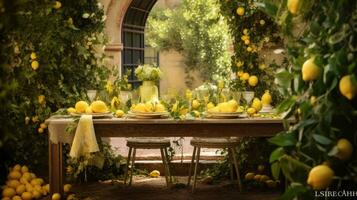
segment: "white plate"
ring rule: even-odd
[[[129,117],[139,118],[142,119],[157,119],[165,117],[168,117],[169,115],[169,113],[167,112],[135,112],[129,111],[128,114]]]
[[[242,112],[207,112],[206,115],[206,117],[210,118],[223,119],[228,119],[241,117]]]
[[[93,118],[109,117],[112,117],[112,114],[109,110],[108,112],[102,113],[72,113],[69,115],[75,116],[90,115],[92,115]]]

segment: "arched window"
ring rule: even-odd
[[[124,75],[128,70],[132,71],[129,77],[129,81],[135,88],[141,83],[135,76],[134,71],[137,66],[145,62],[145,42],[144,38],[145,24],[148,17],[150,11],[155,4],[157,0],[133,0],[128,8],[123,20],[122,29],[122,39],[123,43],[122,60],[122,71]]]

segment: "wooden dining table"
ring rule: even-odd
[[[93,119],[95,133],[97,137],[229,137],[233,136],[238,137],[270,137],[284,130],[284,125],[287,120],[267,118],[247,118],[225,119],[202,119],[186,120],[164,119],[151,119],[111,118],[104,118],[102,119]],[[63,194],[63,141],[53,142],[50,138],[49,143],[49,174],[50,192],[51,194],[58,193]],[[66,126],[73,122],[73,118],[52,118],[46,119],[46,123],[49,125],[49,129],[58,127],[59,126]],[[64,131],[56,134],[69,134]]]

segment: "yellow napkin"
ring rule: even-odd
[[[70,152],[70,156],[73,158],[79,157],[90,153],[97,152],[99,151],[99,149],[95,134],[92,117],[91,115],[82,115],[78,123],[75,135],[73,140],[72,145]]]

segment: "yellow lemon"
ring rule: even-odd
[[[24,173],[29,172],[29,170],[27,166],[25,164],[23,167],[22,165],[21,172]]]
[[[76,111],[76,109],[72,107],[71,107],[67,109],[67,113],[69,114],[77,112]]]
[[[265,166],[263,165],[259,165],[257,169],[259,172],[263,172],[265,168]]]
[[[195,100],[192,101],[192,108],[194,109],[198,109],[200,105],[199,101],[195,99]]]
[[[267,175],[263,175],[260,177],[260,181],[263,182],[264,182],[270,179]]]
[[[36,61],[32,61],[31,64],[31,66],[33,70],[37,70],[39,66],[39,62],[35,60]]]
[[[245,180],[253,180],[255,175],[254,173],[250,172],[248,173],[246,173],[245,176]]]
[[[32,193],[28,192],[24,192],[24,194],[23,192],[21,196],[23,200],[31,200],[32,198]]]
[[[9,187],[16,189],[21,183],[17,180],[13,179],[14,180],[9,180],[6,185]]]
[[[261,20],[259,21],[260,25],[263,25],[261,26],[265,25],[265,20]]]
[[[211,109],[211,108],[215,107],[214,103],[210,102],[207,104],[207,109]]]
[[[15,171],[21,171],[21,165],[17,164],[13,167],[14,172]]]
[[[91,106],[90,106],[86,108],[85,113],[89,114],[93,113]]]
[[[200,117],[200,112],[196,110],[195,110],[193,111],[192,111],[194,115],[194,117]]]
[[[236,111],[237,112],[244,112],[244,107],[243,106],[239,106]]]
[[[56,193],[52,195],[52,200],[60,200],[61,199],[61,195],[58,193]]]
[[[339,89],[342,95],[346,97],[347,99],[351,100],[356,96],[357,92],[357,81],[350,75],[344,75],[346,76],[342,77],[339,83]]]
[[[223,89],[225,86],[225,82],[223,80],[219,80],[221,81],[218,81],[218,88]]]
[[[124,112],[123,110],[117,110],[115,114],[116,117],[119,118],[123,117],[125,113]]]
[[[276,182],[272,180],[269,180],[265,181],[265,182],[268,188],[275,188],[277,186],[277,182]]]
[[[261,177],[262,176],[258,174],[254,176],[254,180],[259,181]]]
[[[163,104],[159,103],[155,105],[155,112],[165,112],[166,110],[165,106]]]
[[[53,7],[53,8],[58,9],[62,7],[62,5],[60,1],[55,1],[55,3]]]
[[[148,112],[153,112],[154,110],[154,104],[151,102],[146,102],[145,105],[145,111]]]
[[[218,113],[220,111],[218,106],[215,106],[215,107],[208,109],[208,112],[214,113]]]
[[[40,128],[38,128],[38,133],[42,134],[44,131],[44,129]]]
[[[245,9],[242,7],[238,7],[236,11],[236,13],[240,16],[244,15]]]
[[[224,103],[220,103],[216,106],[219,108],[219,112],[232,112],[232,110],[230,106],[227,102],[222,102]]]
[[[249,48],[248,46],[246,50],[249,52],[251,52],[253,50],[252,47],[249,46]]]
[[[39,199],[42,195],[40,191],[35,190],[35,191],[32,192],[32,197],[35,199]]]
[[[272,98],[270,94],[269,90],[266,90],[264,94],[262,95],[261,100],[263,105],[270,105],[272,102]]]
[[[254,87],[258,84],[258,80],[257,76],[253,76],[255,75],[251,76],[250,76],[248,80],[248,82],[250,86]]]
[[[248,35],[249,32],[248,29],[245,28],[243,31],[244,36],[245,35]]]
[[[20,172],[18,171],[11,171],[8,176],[9,179],[14,179],[19,180],[21,177],[22,176]]]
[[[349,160],[352,155],[353,151],[353,147],[352,145],[347,139],[343,138],[341,139],[339,139],[336,146],[337,146],[338,152],[336,156],[337,157],[340,159],[344,161]]]
[[[19,196],[17,195],[13,197],[12,196],[12,200],[24,200]]]
[[[111,107],[116,109],[119,108],[120,105],[120,101],[118,97],[113,97],[111,101]]]
[[[241,79],[246,81],[247,80],[248,80],[250,76],[249,77],[249,73],[243,73],[243,76],[242,74]]]
[[[287,7],[290,13],[294,15],[296,15],[298,12],[299,4],[299,0],[288,0],[287,3]]]
[[[72,194],[68,196],[67,199],[68,200],[77,200],[77,199],[74,194]]]
[[[46,191],[47,192],[51,191],[50,190],[50,185],[48,184],[47,183],[44,187],[44,188]]]
[[[230,107],[231,111],[229,112],[235,112],[237,110],[238,106],[238,104],[236,100],[233,99],[227,102]]]
[[[244,44],[247,45],[251,44],[250,43],[250,41],[248,40],[244,40]]]
[[[30,55],[30,58],[33,60],[35,60],[37,57],[36,53],[34,52],[33,51]]]
[[[89,106],[87,102],[83,101],[78,101],[75,105],[75,109],[77,113],[84,113]]]
[[[261,110],[262,106],[262,105],[261,101],[257,98],[255,98],[253,102],[251,107],[255,109],[257,112]]]
[[[313,105],[315,105],[317,100],[316,96],[311,96],[310,99],[310,103]]]
[[[63,191],[66,193],[70,192],[72,187],[72,185],[70,184],[66,184],[62,187],[64,187]]]
[[[98,100],[93,102],[92,102],[90,106],[91,107],[93,112],[96,113],[104,113],[108,111],[108,109],[106,105],[103,101]]]
[[[33,186],[30,184],[27,184],[25,185],[26,189],[27,192],[32,192],[33,190]]]
[[[46,123],[41,123],[40,126],[42,129],[46,129],[47,127]]]
[[[26,190],[26,189],[25,185],[21,184],[22,185],[18,185],[16,188],[16,192],[18,195],[22,195]]]
[[[2,197],[1,200],[12,200],[14,198],[6,197]],[[20,199],[21,199],[21,198],[20,197]]]
[[[42,105],[43,104],[45,103],[45,96],[43,95],[39,95],[38,98],[38,103]]]
[[[16,193],[15,189],[9,187],[5,187],[2,192],[2,196],[5,197],[10,197],[10,198],[16,195]]]
[[[321,73],[321,69],[315,64],[314,59],[315,58],[311,58],[307,60],[306,60],[303,65],[302,68],[302,79],[305,81],[310,81],[318,79]]]
[[[146,107],[144,103],[140,103],[136,105],[133,109],[134,112],[146,112]]]
[[[183,107],[181,107],[180,112],[179,110],[180,115],[186,115],[188,113],[188,109]]]
[[[243,66],[244,64],[244,62],[242,61],[237,61],[236,64],[237,67],[239,68]]]
[[[150,174],[150,177],[155,178],[159,177],[160,176],[160,172],[157,170],[152,170],[154,171],[150,172],[149,176]]]
[[[331,183],[334,175],[334,171],[328,166],[324,165],[319,165],[317,166],[316,166],[310,170],[308,178],[307,183],[313,187],[313,189],[318,190],[324,189],[328,187]]]
[[[256,109],[251,107],[252,108],[248,108],[247,111],[248,116],[249,115],[252,115],[256,113]]]

